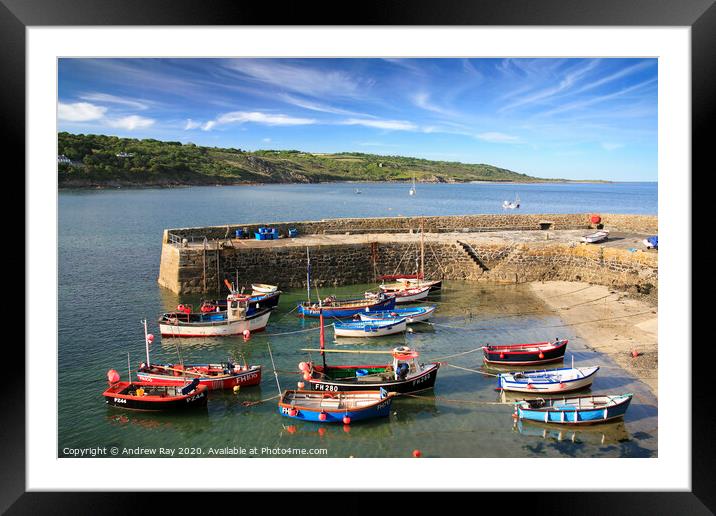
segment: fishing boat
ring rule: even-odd
[[[281,415],[293,419],[325,423],[341,423],[346,424],[356,421],[389,416],[393,397],[395,393],[382,390],[364,390],[348,392],[322,392],[310,390],[287,390],[283,392],[278,403],[278,410]]]
[[[547,342],[501,345],[493,345],[483,346],[484,360],[487,363],[510,365],[525,365],[547,363],[562,360],[568,343],[567,339],[560,340],[556,339],[552,342]]]
[[[252,289],[252,294],[267,294],[274,293],[278,291],[278,287],[274,285],[263,284],[259,283],[255,283],[251,285]]]
[[[582,424],[591,424],[607,422],[624,416],[634,395],[629,393],[620,395],[597,395],[543,399],[524,400],[516,403],[513,417],[518,419],[549,423],[577,425]]]
[[[415,175],[413,174],[412,186],[411,187],[409,191],[409,195],[412,196],[413,196],[416,194],[416,190]]]
[[[428,287],[430,292],[439,291],[442,286],[442,280],[426,280],[424,270],[425,259],[424,240],[424,223],[421,219],[420,230],[420,251],[419,258],[416,256],[416,268],[417,272],[413,274],[403,274],[383,275],[378,278],[383,282],[379,286],[380,291],[390,294],[395,294],[410,289]],[[385,280],[394,280],[390,283],[385,283]]]
[[[136,381],[119,381],[119,375],[116,370],[110,370],[107,374],[110,386],[102,393],[107,405],[134,410],[151,411],[182,410],[193,408],[206,407],[208,396],[208,389],[206,385],[200,385],[198,379],[191,380],[183,385],[156,385],[150,382]]]
[[[509,391],[536,393],[556,393],[572,391],[590,387],[599,369],[599,366],[588,366],[590,367],[549,369],[549,370],[500,373],[497,377],[498,388]]]
[[[249,316],[262,308],[275,308],[278,304],[280,296],[282,292],[278,290],[277,286],[261,284],[252,284],[252,292],[249,297],[247,313]],[[225,298],[216,300],[202,300],[199,311],[203,313],[226,311],[229,302]],[[231,294],[243,295],[243,292],[239,292],[234,286],[225,279],[224,282]],[[187,312],[191,312],[191,305],[181,305],[177,307],[177,311]]]
[[[298,368],[303,371],[305,381],[309,382],[311,389],[318,391],[350,391],[383,388],[391,392],[404,393],[410,393],[430,389],[434,387],[440,365],[438,362],[423,364],[418,361],[419,355],[417,351],[406,346],[402,346],[389,351],[355,350],[325,350],[323,352],[391,354],[393,358],[392,362],[387,364],[355,365],[336,365],[316,364],[312,362],[302,362]]]
[[[180,362],[175,364],[152,364],[150,357],[150,345],[154,339],[153,335],[147,333],[146,319],[144,322],[146,362],[141,363],[136,375],[139,380],[154,385],[168,385],[181,386],[195,379],[199,381],[199,385],[205,385],[209,390],[230,389],[236,386],[251,386],[260,384],[262,368],[256,365],[249,366],[244,362],[243,366],[236,364],[230,359],[225,363],[201,364],[184,364],[179,355]]]
[[[424,306],[401,308],[395,308],[391,310],[385,310],[362,312],[357,316],[364,321],[373,321],[399,317],[405,317],[407,324],[411,324],[424,321],[429,319],[437,308],[434,304],[433,306]]]
[[[595,232],[582,236],[580,240],[584,243],[596,243],[608,240],[609,230],[600,230]]]
[[[520,199],[518,195],[516,193],[515,200],[511,202],[507,200],[503,201],[502,208],[505,209],[516,209],[520,208]]]
[[[168,337],[205,337],[239,335],[247,331],[251,332],[264,331],[273,308],[265,307],[255,307],[252,312],[251,303],[251,296],[234,293],[230,293],[227,297],[227,310],[216,312],[197,313],[175,312],[164,313],[158,320],[161,335]]]
[[[403,288],[399,290],[394,290],[389,292],[381,291],[380,293],[394,295],[397,303],[407,303],[420,301],[428,297],[431,287],[429,286],[422,285],[414,288]],[[379,295],[379,293],[370,292],[365,293],[366,298],[372,298]]]
[[[382,294],[373,298],[364,298],[339,299],[334,296],[330,296],[324,299],[319,303],[303,302],[298,305],[298,314],[302,316],[316,317],[320,316],[321,304],[324,316],[340,318],[343,317],[350,317],[363,311],[372,310],[390,310],[395,307],[396,299],[393,295]]]
[[[376,337],[390,335],[405,332],[407,325],[407,320],[404,318],[394,318],[380,321],[352,321],[348,322],[338,321],[334,322],[334,333],[336,337]]]
[[[203,364],[152,364],[142,363],[136,373],[138,380],[156,385],[183,385],[188,380],[198,379],[200,385],[205,385],[210,390],[231,389],[236,386],[251,386],[258,385],[261,379],[262,367],[258,365],[247,366],[235,365],[230,360],[225,363]]]

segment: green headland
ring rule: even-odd
[[[268,150],[248,151],[238,148],[222,148],[201,146],[189,143],[151,139],[134,139],[112,136],[59,132],[58,137],[58,183],[60,188],[136,186],[169,186],[275,183],[311,183],[345,181],[408,181],[442,183],[455,183],[477,181],[500,182],[548,182],[565,180],[543,179],[487,164],[472,164],[444,161],[434,161],[410,157],[378,155],[352,152],[320,154],[291,150]]]

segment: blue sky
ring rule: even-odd
[[[63,131],[190,142],[201,145],[247,149],[292,149],[320,153],[351,151],[473,163],[486,163],[541,177],[627,181],[657,181],[657,59],[565,59],[549,58],[521,59],[224,59],[59,59],[58,126]]]

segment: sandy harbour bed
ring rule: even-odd
[[[561,317],[592,349],[608,355],[618,364],[633,376],[645,383],[656,397],[658,385],[658,368],[657,307],[648,300],[636,299],[628,294],[605,286],[575,282],[547,281],[531,283],[532,291]],[[631,352],[636,351],[640,354],[634,359]]]

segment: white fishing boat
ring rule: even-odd
[[[590,387],[599,369],[598,365],[589,367],[549,369],[536,371],[498,373],[498,388],[508,391],[531,393],[557,393],[577,390]]]
[[[246,331],[253,332],[264,330],[273,308],[267,307],[260,308],[251,303],[251,296],[231,292],[227,298],[227,310],[216,312],[203,312],[180,311],[165,313],[158,320],[161,336],[166,337],[199,337],[241,335]]]
[[[505,201],[504,200],[502,205],[503,209],[516,209],[520,208],[520,199],[518,195],[516,193],[515,200],[511,202],[506,200]]]
[[[405,318],[394,318],[380,321],[354,321],[348,322],[336,321],[334,324],[334,332],[336,337],[376,337],[406,332],[407,322]]]
[[[378,298],[379,296],[388,294],[395,297],[396,303],[407,303],[419,301],[425,299],[430,294],[431,287],[428,285],[412,288],[405,288],[398,290],[392,290],[389,292],[382,290],[378,293],[372,292],[365,292],[365,297],[368,299]]]
[[[608,240],[609,230],[600,230],[593,233],[588,234],[581,237],[581,242],[586,243],[596,243]]]
[[[253,293],[269,294],[277,291],[278,287],[274,285],[262,284],[257,283],[251,285]]]

